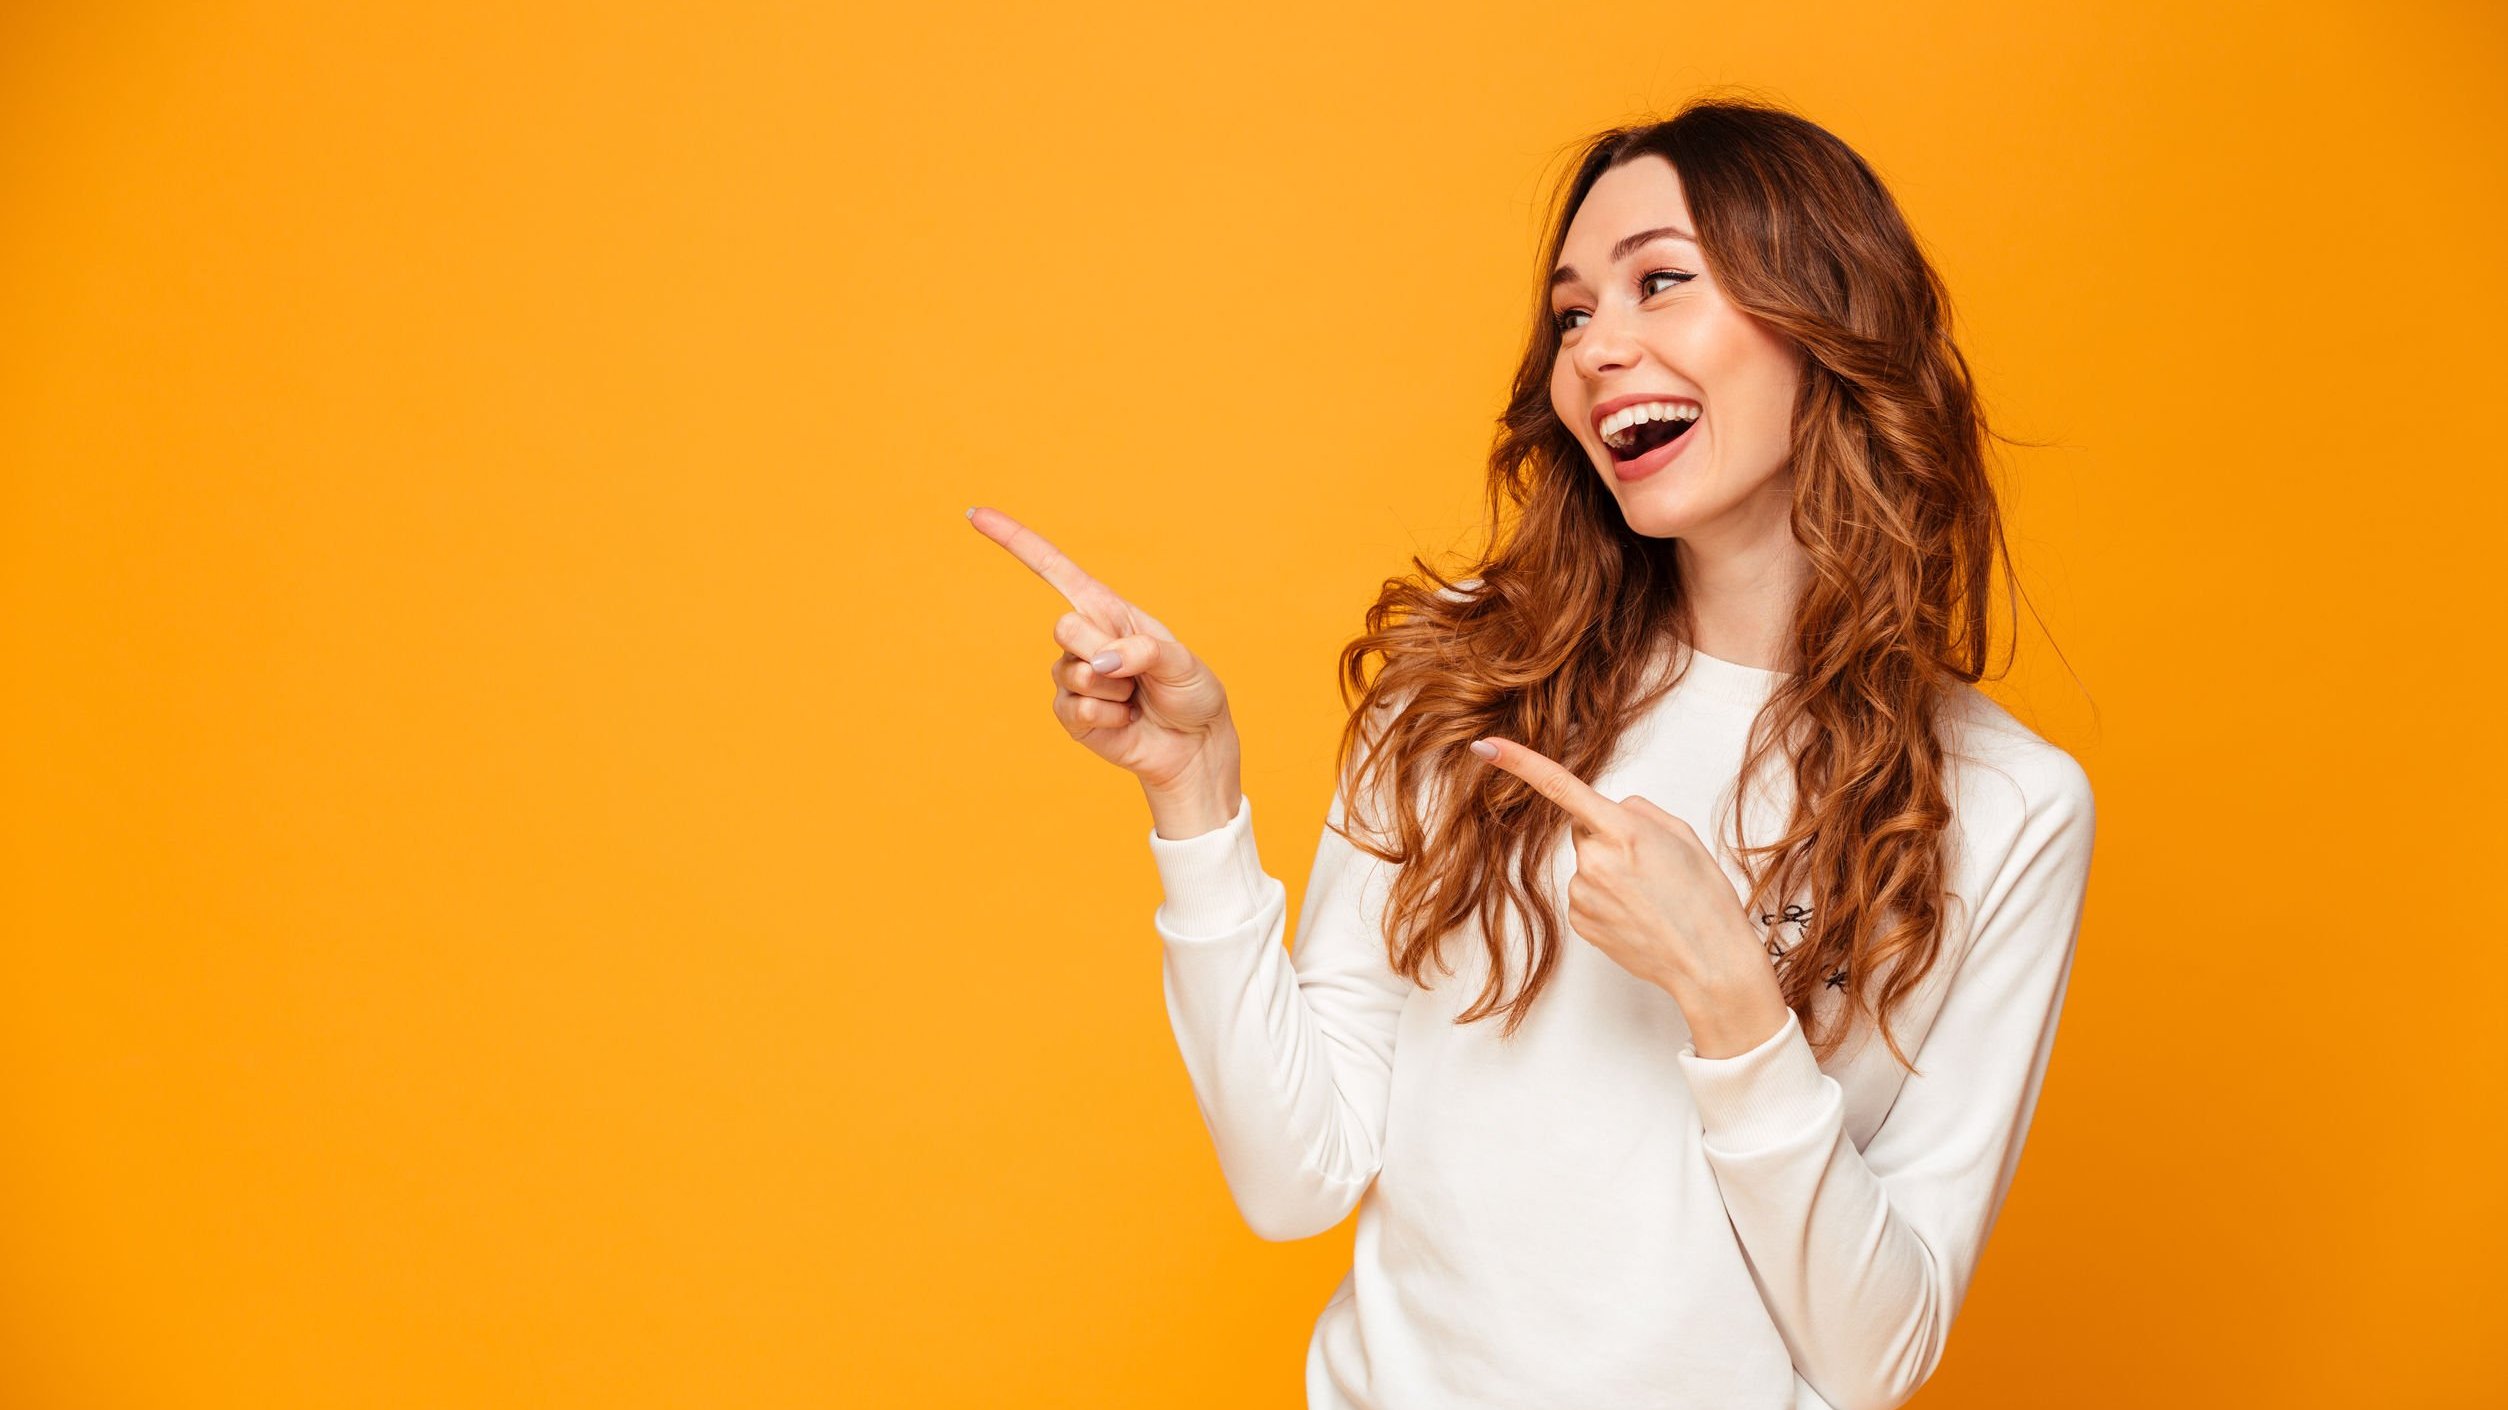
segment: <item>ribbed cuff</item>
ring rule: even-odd
[[[1164,894],[1156,916],[1158,928],[1170,939],[1227,938],[1258,916],[1266,882],[1252,828],[1250,799],[1240,794],[1234,818],[1217,828],[1183,839],[1163,838],[1152,825],[1147,838]]]
[[[1784,1024],[1769,1038],[1746,1052],[1715,1060],[1697,1055],[1693,1043],[1685,1043],[1676,1055],[1701,1116],[1705,1138],[1711,1147],[1728,1154],[1739,1154],[1777,1145],[1819,1125],[1831,1106],[1842,1101],[1842,1090],[1821,1069],[1801,1029],[1799,1017],[1789,1007]]]

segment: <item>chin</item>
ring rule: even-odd
[[[1631,483],[1618,482],[1607,466],[1602,471],[1607,488],[1617,501],[1625,521],[1634,533],[1653,538],[1674,538],[1691,533],[1716,516],[1703,512],[1687,490],[1662,473]]]
[[[1642,537],[1654,539],[1675,539],[1689,536],[1696,529],[1697,521],[1691,516],[1654,515],[1641,509],[1625,514],[1625,520],[1632,531]]]

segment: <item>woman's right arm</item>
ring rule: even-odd
[[[1350,1212],[1379,1166],[1396,1028],[1410,984],[1388,967],[1379,919],[1391,870],[1326,828],[1315,854],[1294,952],[1285,950],[1286,896],[1283,884],[1263,871],[1240,781],[1239,750],[1224,687],[1164,624],[1085,572],[1040,535],[995,509],[978,506],[968,520],[1059,591],[1073,608],[1054,623],[1053,714],[1075,741],[1135,775],[1150,800],[1152,854],[1167,894],[1153,921],[1165,944],[1165,987],[1170,1016],[1193,1089],[1237,1205],[1257,1235],[1283,1241],[1327,1231]],[[1327,820],[1344,820],[1338,790]]]
[[[1350,1213],[1380,1168],[1397,1028],[1412,983],[1391,971],[1381,936],[1382,907],[1393,870],[1326,827],[1317,844],[1292,949],[1285,949],[1286,887],[1262,868],[1250,800],[1239,794],[1234,815],[1213,829],[1178,838],[1153,825],[1147,837],[1165,894],[1152,922],[1162,942],[1165,1001],[1191,1085],[1232,1195],[1249,1228],[1264,1239],[1293,1240],[1329,1231]],[[1336,790],[1326,820],[1344,822],[1344,797]]]

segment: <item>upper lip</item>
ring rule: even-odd
[[[1621,396],[1597,404],[1590,413],[1589,424],[1598,437],[1603,420],[1617,411],[1636,404],[1658,401],[1674,401],[1697,404],[1696,399],[1667,392],[1644,392]]]

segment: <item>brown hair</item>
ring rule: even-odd
[[[1357,695],[1337,755],[1346,798],[1388,781],[1393,824],[1383,843],[1333,829],[1375,858],[1401,865],[1385,909],[1389,960],[1416,983],[1452,929],[1477,914],[1491,966],[1482,992],[1457,1023],[1504,1013],[1511,1037],[1556,965],[1558,916],[1540,878],[1567,815],[1509,772],[1484,765],[1462,747],[1487,733],[1515,738],[1589,780],[1608,767],[1621,736],[1678,678],[1652,679],[1657,650],[1692,639],[1693,621],[1675,569],[1674,541],[1635,534],[1551,402],[1549,385],[1560,342],[1546,283],[1574,214],[1602,172],[1651,153],[1678,171],[1706,263],[1729,301],[1802,352],[1805,378],[1792,417],[1792,529],[1810,564],[1791,630],[1798,660],[1755,719],[1740,777],[1749,781],[1784,740],[1795,780],[1793,814],[1780,837],[1753,847],[1743,834],[1742,789],[1735,790],[1733,853],[1751,876],[1745,913],[1762,916],[1773,896],[1812,896],[1809,933],[1775,960],[1781,988],[1822,1058],[1835,1052],[1858,1014],[1870,1016],[1903,1066],[1887,1017],[1934,965],[1945,917],[1947,793],[1937,714],[1950,683],[1980,680],[1988,653],[1990,568],[2012,569],[1984,453],[1989,431],[1966,362],[1951,340],[1948,294],[1881,180],[1850,147],[1807,118],[1753,101],[1699,99],[1662,122],[1609,129],[1586,140],[1553,205],[1529,335],[1487,464],[1489,548],[1459,585],[1414,555],[1418,576],[1388,579],[1339,663],[1344,702]],[[1532,919],[1529,973],[1514,998],[1499,1005],[1510,912]],[[1854,977],[1832,1031],[1816,1032],[1812,998],[1841,966]]]

